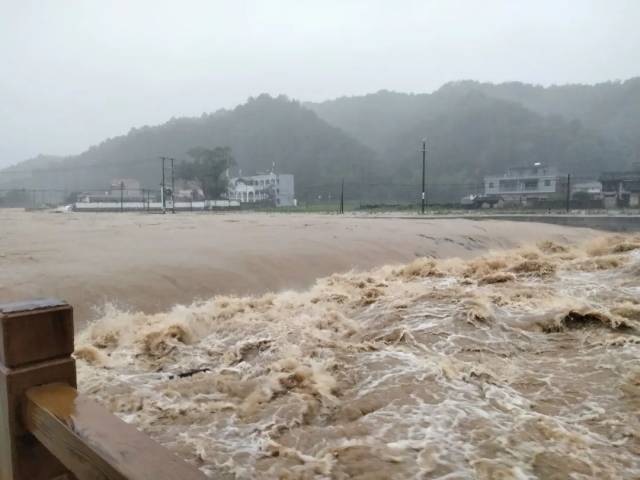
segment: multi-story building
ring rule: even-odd
[[[296,206],[294,186],[294,176],[290,174],[280,174],[271,172],[266,174],[261,174],[231,178],[229,185],[229,199],[237,201],[241,203],[271,203],[277,207],[290,206]]]
[[[556,168],[537,163],[531,166],[509,168],[503,175],[490,175],[484,177],[484,188],[486,196],[499,196],[507,203],[515,203],[526,204],[544,201],[562,199],[566,195],[567,181],[565,177],[560,176]]]
[[[603,172],[600,178],[602,185],[602,192],[604,199],[605,208],[628,207],[638,208],[640,205],[640,163],[635,163],[631,171],[623,172]]]

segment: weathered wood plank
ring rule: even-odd
[[[26,390],[31,387],[51,382],[64,382],[75,387],[76,377],[75,361],[71,358],[61,358],[17,368],[10,369],[0,364],[0,480],[48,480],[57,475],[67,472],[67,469],[30,434],[25,429],[21,421],[20,406]]]
[[[66,301],[50,298],[44,298],[42,299],[36,299],[0,304],[0,311],[4,313],[14,313],[60,307],[68,306]]]
[[[37,301],[0,305],[0,362],[6,366],[12,368],[55,358],[69,357],[73,352],[74,346],[73,313],[72,307],[64,302],[53,300],[39,300]]]
[[[181,460],[153,440],[113,415],[100,405],[79,393],[72,387],[62,384],[51,384],[27,390],[23,410],[24,422],[28,430],[80,480],[202,480],[206,478],[200,471]]]
[[[75,361],[70,356],[73,351],[73,310],[67,303],[55,300],[37,300],[8,304],[0,304],[0,480],[51,480],[65,474],[71,479],[71,474],[57,459],[24,428],[21,420],[20,405],[26,390],[34,386],[55,382],[64,382],[75,387],[76,381]]]

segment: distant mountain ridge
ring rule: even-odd
[[[640,77],[621,82],[610,82],[591,86],[575,85],[543,87],[514,82],[499,84],[482,83],[468,80],[448,83],[432,94],[409,94],[386,91],[316,103],[300,103],[284,97],[259,96],[236,108],[198,117],[173,119],[162,125],[132,129],[127,135],[111,138],[78,155],[61,158],[43,157],[18,164],[13,170],[47,167],[47,173],[29,175],[21,180],[22,184],[54,186],[67,189],[104,188],[113,177],[135,177],[148,188],[156,188],[159,181],[158,156],[163,155],[184,159],[188,150],[195,146],[230,146],[244,174],[269,170],[275,162],[278,171],[295,174],[299,193],[319,185],[336,185],[344,178],[347,182],[410,184],[419,184],[419,148],[422,137],[427,139],[429,162],[428,181],[433,191],[449,198],[457,197],[468,183],[479,182],[484,174],[503,172],[507,167],[540,161],[556,166],[565,173],[594,178],[603,170],[624,169],[640,159]],[[6,182],[11,175],[0,175],[0,182]],[[52,164],[57,166],[54,175],[50,171]]]
[[[546,115],[559,115],[566,118],[579,120],[585,127],[593,129],[609,137],[632,144],[636,154],[640,160],[640,76],[623,81],[607,82],[594,85],[555,85],[547,87],[536,86],[519,82],[509,82],[500,84],[482,83],[468,80],[446,84],[442,89],[479,91],[489,96],[518,103],[534,112]]]
[[[608,136],[626,141],[630,141],[640,138],[640,76],[625,81],[607,82],[594,85],[584,85],[576,84],[544,87],[520,82],[508,82],[497,84],[465,80],[449,82],[431,94],[409,94],[383,90],[376,93],[361,96],[343,97],[318,103],[306,102],[306,106],[331,123],[342,127],[348,132],[358,131],[362,124],[355,126],[353,120],[374,122],[370,115],[383,107],[385,112],[396,117],[401,116],[408,120],[418,118],[421,110],[437,108],[437,99],[461,97],[473,92],[479,92],[489,97],[518,104],[533,112],[546,116],[558,115],[568,120],[578,120],[586,127]]]
[[[394,169],[389,173],[406,177],[411,170],[417,175],[417,152],[421,138],[427,139],[433,182],[447,184],[471,181],[489,173],[499,173],[511,166],[542,162],[558,166],[561,171],[579,176],[596,176],[604,169],[628,167],[640,154],[634,142],[640,137],[640,123],[636,124],[635,115],[640,114],[640,90],[636,87],[640,79],[634,79],[626,82],[587,87],[589,104],[583,111],[568,108],[551,110],[540,99],[548,94],[559,95],[566,91],[574,95],[570,87],[554,89],[516,84],[493,85],[467,81],[449,83],[432,94],[409,94],[385,91],[363,96],[341,98],[325,102],[304,104],[329,123],[337,126],[377,152]],[[599,123],[589,114],[600,109],[608,112]],[[599,88],[604,89],[607,94],[597,94]],[[623,125],[612,128],[616,121]]]
[[[44,163],[32,159],[5,170],[5,172],[20,171],[35,166],[35,173],[31,175],[27,187],[45,184],[52,187],[70,190],[105,188],[115,177],[132,177],[138,179],[147,188],[157,188],[160,178],[159,156],[175,157],[179,161],[188,159],[187,151],[196,146],[209,147],[230,146],[240,168],[247,174],[270,170],[275,163],[278,171],[295,174],[298,186],[334,181],[338,178],[350,178],[354,172],[362,172],[376,156],[373,151],[319,118],[316,114],[284,96],[274,98],[263,94],[231,110],[223,110],[199,117],[173,119],[159,126],[135,128],[125,135],[108,139],[80,154]]]

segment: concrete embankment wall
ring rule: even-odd
[[[640,215],[623,215],[619,216],[609,215],[559,215],[514,214],[510,215],[481,215],[456,217],[474,220],[494,220],[517,221],[547,223],[552,224],[574,227],[582,227],[608,231],[621,232],[640,232]]]

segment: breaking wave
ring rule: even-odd
[[[154,316],[107,308],[102,318],[77,335],[79,382],[84,391],[214,478],[343,479],[468,478],[491,479],[562,478],[638,479],[640,470],[640,236],[610,236],[579,246],[543,242],[535,246],[492,254],[470,261],[418,258],[411,264],[323,278],[311,290],[246,297],[221,296]]]

